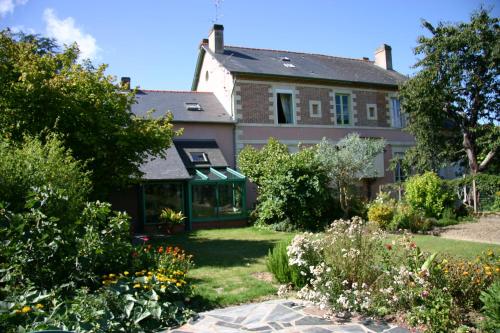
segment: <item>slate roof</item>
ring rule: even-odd
[[[290,77],[308,79],[319,79],[346,82],[363,83],[397,86],[401,82],[407,79],[407,77],[393,70],[386,70],[375,65],[373,61],[360,59],[344,58],[325,55],[275,50],[250,48],[230,46],[225,46],[224,54],[211,53],[207,45],[201,45],[200,53],[207,52],[215,57],[217,61],[232,73],[239,73]],[[197,82],[200,73],[196,72],[193,85]],[[285,62],[293,64],[292,68],[283,66]],[[290,61],[282,61],[286,57]]]
[[[216,168],[223,167],[229,167],[224,157],[215,140],[174,140],[174,144],[184,164],[188,170],[197,167],[212,167]],[[203,152],[207,154],[208,159],[208,163],[194,163],[191,161],[190,154],[192,152]]]
[[[153,118],[163,116],[169,110],[174,116],[173,122],[204,122],[227,123],[234,123],[230,115],[225,112],[224,108],[213,93],[207,92],[178,91],[138,90],[136,96],[137,103],[133,104],[131,110],[136,116],[145,117],[149,110],[154,109],[155,111],[152,115]],[[186,110],[185,103],[199,103],[204,111],[190,111]]]
[[[193,173],[195,167],[198,168],[208,167],[221,168],[229,166],[224,157],[215,140],[174,140],[173,145],[166,151],[166,157],[150,157],[140,166],[139,170],[144,173],[142,180],[183,180],[192,178],[190,171]],[[203,152],[207,154],[208,159],[208,163],[192,163],[189,152]]]
[[[141,179],[148,180],[162,180],[166,179],[173,180],[177,180],[190,179],[191,177],[184,164],[175,146],[171,146],[166,152],[166,158],[158,157],[148,157],[144,163],[140,166],[139,170],[144,173]]]

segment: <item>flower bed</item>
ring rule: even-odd
[[[351,220],[335,220],[323,234],[304,233],[296,236],[288,247],[289,265],[298,267],[302,276],[306,277],[307,284],[298,291],[298,297],[317,303],[322,309],[330,309],[334,315],[348,316],[356,313],[382,317],[389,315],[407,313],[402,319],[410,326],[422,328],[430,332],[447,332],[457,328],[461,325],[475,326],[474,314],[478,313],[482,305],[478,296],[500,277],[500,257],[492,251],[485,253],[474,261],[469,262],[422,252],[407,235],[396,241],[386,243],[384,234],[373,224],[356,217]]]

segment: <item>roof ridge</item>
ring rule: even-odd
[[[152,92],[171,93],[192,93],[209,94],[213,94],[213,92],[198,91],[184,90],[162,90],[144,89],[139,89],[139,91],[148,92]]]
[[[283,52],[287,53],[300,54],[318,56],[333,58],[344,59],[358,61],[366,63],[374,63],[374,61],[368,60],[361,58],[342,57],[338,56],[328,55],[316,53],[304,52],[295,51],[283,50],[272,49],[260,48],[256,48],[240,46],[230,45],[225,45],[228,47],[238,48],[245,49],[263,51]]]

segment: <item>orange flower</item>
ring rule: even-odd
[[[162,246],[161,245],[158,249],[158,253],[163,253],[164,250]]]
[[[466,271],[465,271],[461,274],[464,276],[466,276],[470,274]]]

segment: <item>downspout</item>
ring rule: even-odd
[[[233,163],[235,170],[237,169],[236,158],[236,151],[237,153],[236,144],[236,127],[237,121],[235,113],[235,105],[234,107],[235,102],[234,97],[234,93],[236,85],[236,79],[237,78],[233,77],[233,85],[231,93],[231,114],[235,122],[233,128]]]

